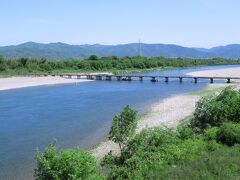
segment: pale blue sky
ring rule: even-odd
[[[177,44],[192,47],[209,47],[234,43],[240,43],[240,0],[0,0],[0,46],[22,43],[28,41],[32,41],[44,43],[53,42],[63,42],[71,44],[92,44],[96,43],[107,44],[117,44],[137,42],[139,38],[145,43],[156,43]]]

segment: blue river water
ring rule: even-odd
[[[180,84],[177,80],[171,80],[166,84],[163,79],[161,82],[153,83],[146,80],[142,82],[136,81],[129,82],[107,81],[99,81],[87,82],[76,84],[69,84],[49,86],[43,86],[9,90],[0,92],[0,179],[33,179],[33,170],[35,165],[34,156],[34,152],[36,148],[42,150],[51,142],[55,139],[57,139],[59,147],[64,148],[68,148],[77,146],[81,148],[88,148],[98,143],[105,138],[109,130],[113,116],[120,111],[125,105],[130,105],[136,109],[141,113],[147,112],[150,105],[164,98],[174,95],[192,92],[197,92],[203,89],[209,81],[203,79],[197,84],[193,83],[193,80],[189,79]],[[235,66],[213,66],[209,67],[202,67],[174,70],[168,70],[156,72],[140,73],[146,75],[183,75],[189,72],[202,70],[226,68]]]

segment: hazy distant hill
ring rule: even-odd
[[[53,43],[45,44],[30,42],[14,46],[6,46],[0,47],[0,55],[4,56],[8,58],[18,58],[23,57],[36,58],[40,58],[44,57],[48,59],[58,60],[65,59],[80,59],[85,58],[93,54],[100,56],[109,56],[113,55],[118,56],[136,56],[141,53],[142,56],[151,57],[161,56],[166,57],[178,57],[201,58],[210,58],[214,57],[233,58],[240,58],[240,45],[237,44],[224,46],[215,47],[210,49],[198,48],[189,48],[176,45],[156,44],[141,44],[141,48],[139,48],[139,44],[135,43],[119,45],[102,45],[98,44],[92,45],[72,45],[61,43]]]

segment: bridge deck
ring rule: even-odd
[[[228,77],[210,76],[171,76],[165,75],[167,76],[161,75],[162,76],[146,75],[117,75],[99,74],[93,74],[95,75],[89,74],[61,74],[55,75],[57,74],[52,74],[52,76],[56,76],[72,78],[75,77],[79,79],[90,79],[101,80],[105,79],[106,80],[110,80],[115,79],[119,81],[129,81],[134,80],[131,78],[137,78],[141,81],[145,78],[149,79],[153,82],[157,82],[158,80],[159,79],[164,78],[166,83],[167,81],[168,83],[169,79],[176,79],[176,78],[180,80],[181,83],[183,79],[193,79],[196,84],[198,81],[198,79],[209,79],[211,84],[215,80],[227,80],[227,83],[230,83],[232,79],[233,80],[240,80],[240,77]]]

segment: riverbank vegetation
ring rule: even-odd
[[[54,73],[87,72],[99,72],[106,71],[116,73],[121,73],[127,71],[140,71],[154,69],[176,68],[180,68],[196,66],[200,66],[207,65],[205,66],[215,65],[236,64],[240,64],[240,60],[233,60],[217,58],[211,59],[198,59],[176,58],[170,58],[156,57],[152,58],[138,57],[122,57],[120,58],[115,56],[105,57],[97,58],[99,57],[92,55],[88,59],[82,60],[54,61],[43,59],[38,60],[34,59],[23,58],[15,60],[10,60],[0,57],[0,75],[24,75],[39,74]]]
[[[119,143],[125,142],[121,147],[121,154],[115,155],[111,152],[105,156],[101,163],[101,167],[97,167],[94,158],[89,154],[82,155],[74,151],[64,150],[59,153],[54,149],[49,152],[49,147],[43,154],[37,153],[37,166],[35,175],[36,179],[45,179],[38,175],[48,174],[49,179],[61,179],[61,177],[69,177],[66,179],[172,179],[238,179],[240,175],[240,92],[230,87],[226,87],[220,94],[215,94],[202,98],[196,105],[196,109],[193,118],[189,121],[182,122],[176,129],[159,128],[148,128],[136,134],[132,134],[133,128],[135,128],[136,116],[135,111],[127,107],[123,110],[121,114],[115,117],[113,123],[110,133],[110,139],[120,139]],[[124,134],[124,142],[120,137],[119,131]],[[84,163],[80,160],[85,158]],[[88,173],[89,177],[85,178]],[[50,173],[54,172],[54,176]]]

